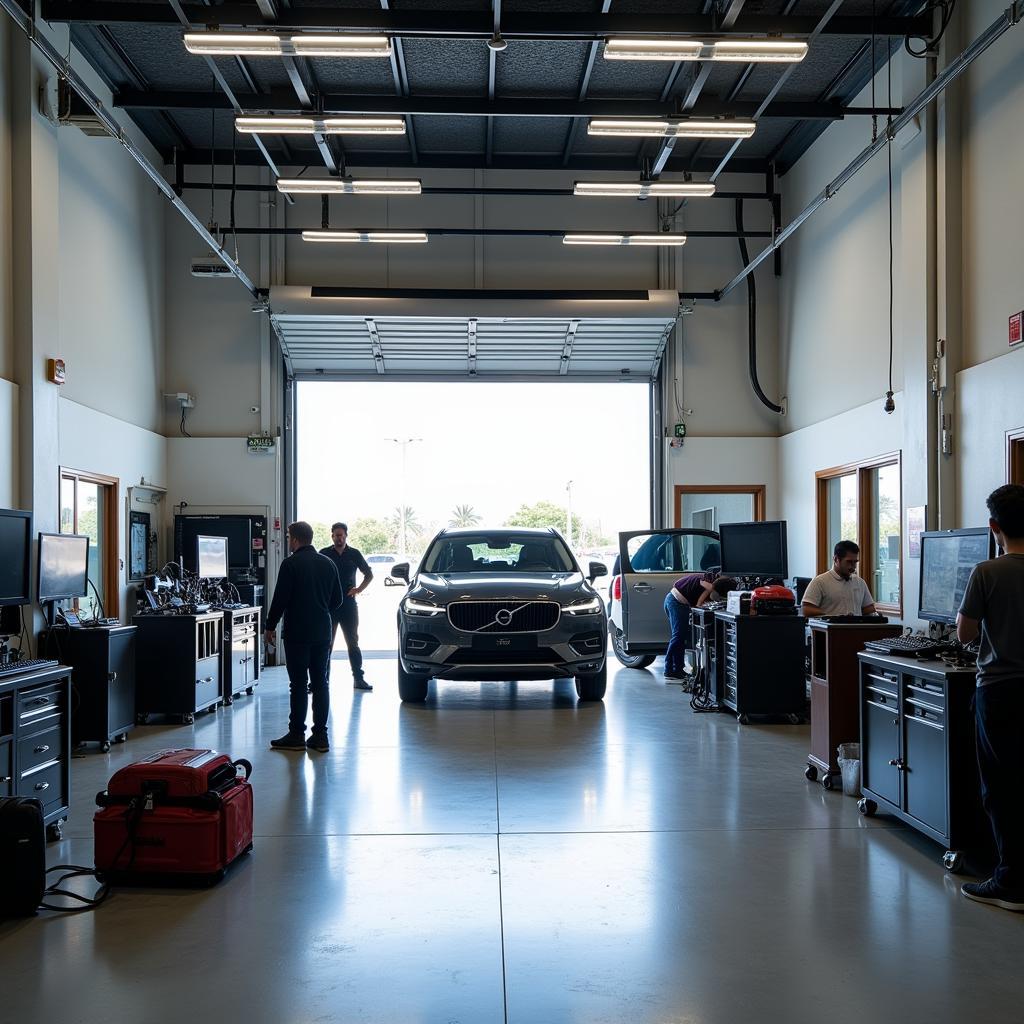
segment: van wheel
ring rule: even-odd
[[[654,655],[628,655],[623,647],[623,634],[620,629],[612,628],[612,644],[614,653],[617,659],[624,667],[642,669],[652,664],[655,659]]]
[[[398,670],[398,686],[400,698],[404,702],[424,702],[428,693],[429,677],[407,673],[399,663]]]
[[[575,685],[579,701],[599,701],[603,699],[606,691],[607,677],[607,664],[599,672],[591,674],[580,674],[575,677]]]

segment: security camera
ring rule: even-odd
[[[256,405],[252,405],[250,408],[250,413],[254,415],[260,413],[260,407]]]

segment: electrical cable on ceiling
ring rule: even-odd
[[[922,36],[906,36],[904,43],[905,51],[914,58],[925,59],[931,55],[941,41],[949,25],[956,6],[956,0],[931,0],[926,6],[919,16],[923,17],[932,14],[938,10],[942,10],[942,15],[939,29],[935,36],[929,38]],[[918,50],[912,46],[912,39],[921,39],[924,43],[924,49]]]
[[[871,19],[871,97],[872,119],[872,132],[871,139],[873,144],[877,139],[878,118],[876,110],[876,36],[875,32],[876,0],[872,0]]]
[[[211,231],[215,222],[215,208],[214,204],[215,194],[214,184],[215,178],[215,108],[211,107],[211,134],[210,195],[211,206],[209,222]],[[216,90],[216,82],[214,81],[212,89]]]
[[[184,403],[181,408],[180,428],[181,436],[190,437],[192,436],[186,429],[185,423],[186,419],[186,408]]]
[[[235,230],[236,223],[235,218],[235,204],[237,184],[237,132],[232,132],[232,178],[230,198],[230,226],[233,236],[234,258],[237,263],[238,257],[238,249],[237,234]]]
[[[772,402],[764,393],[759,383],[757,371],[756,316],[756,287],[753,273],[746,276],[748,300],[748,353],[750,382],[757,397],[767,408],[778,414],[784,413],[783,407]],[[743,266],[749,265],[749,256],[744,235],[743,218],[743,199],[736,199],[736,227]]]
[[[886,128],[888,180],[888,229],[889,263],[889,357],[888,389],[883,409],[887,414],[891,414],[896,410],[893,395],[894,313],[894,253],[893,230],[893,191],[892,154],[894,134],[892,113],[887,116]],[[892,57],[888,62],[887,87],[888,108],[892,110]]]

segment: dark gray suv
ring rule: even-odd
[[[591,584],[608,570],[600,563],[591,563],[586,577],[562,538],[553,528],[445,529],[433,538],[410,582],[408,563],[392,566],[391,575],[410,584],[399,606],[399,691],[402,701],[424,701],[430,678],[484,681],[574,678],[579,700],[602,700],[606,689],[607,621],[603,601]]]

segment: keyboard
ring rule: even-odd
[[[944,652],[950,648],[950,644],[919,634],[912,634],[869,641],[864,645],[867,650],[877,653],[923,657]]]
[[[821,621],[836,624],[884,624],[889,621],[885,616],[879,615],[822,615],[813,617]]]
[[[53,668],[58,665],[58,661],[47,659],[22,659],[24,660],[0,664],[0,678],[11,675],[24,673],[29,671]]]

